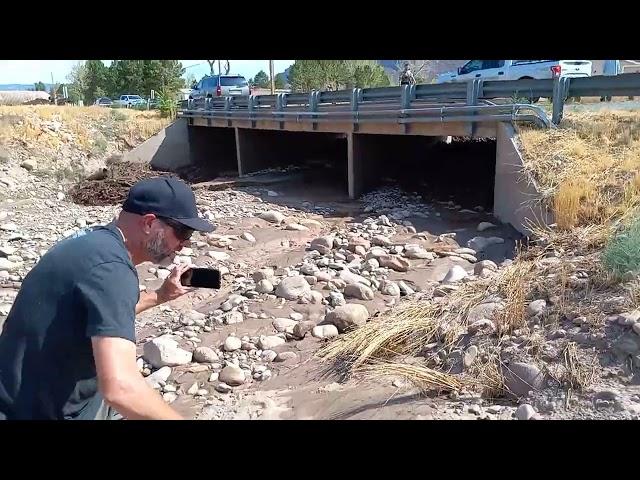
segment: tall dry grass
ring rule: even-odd
[[[558,228],[564,230],[591,224],[605,224],[621,220],[627,220],[640,205],[640,112],[605,111],[601,112],[568,113],[558,129],[552,130],[521,129],[519,137],[526,169],[535,179],[543,196],[552,207]]]

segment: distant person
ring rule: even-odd
[[[621,73],[622,73],[622,69],[620,60],[605,60],[603,66],[603,76],[616,76]],[[613,98],[610,96],[602,96],[600,99],[601,103],[605,101],[610,102]]]
[[[400,85],[412,85],[416,84],[416,81],[414,76],[410,69],[409,63],[408,62],[404,64],[404,67],[400,75]]]

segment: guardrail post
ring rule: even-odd
[[[312,91],[309,95],[309,111],[314,113],[319,111],[318,110],[318,106],[319,94],[321,92],[316,91]],[[315,120],[316,118],[313,114],[311,117],[313,121],[312,124],[312,128],[313,130],[317,130],[317,123]]]
[[[275,110],[277,112],[282,112],[284,109],[284,94],[280,93],[276,95]],[[284,129],[284,121],[282,121],[282,117],[281,116],[276,114],[276,118],[280,119],[279,120],[279,127],[280,129]]]
[[[256,96],[252,95],[249,98],[247,107],[251,124],[251,128],[255,128],[256,126],[256,122],[254,118],[254,113],[257,100]]]
[[[556,77],[554,80],[553,90],[552,107],[552,122],[556,125],[558,125],[562,119],[563,115],[564,104],[566,100],[570,84],[570,79],[566,77]]]
[[[473,79],[467,83],[467,97],[466,102],[467,106],[477,106],[482,87],[482,79]],[[469,128],[469,133],[472,138],[475,133],[477,126],[475,121],[471,121],[471,124]],[[472,115],[477,115],[475,111]]]
[[[358,117],[357,113],[359,109],[359,105],[361,98],[361,88],[353,88],[351,92],[351,96],[350,103],[351,109],[354,114],[353,119],[353,131],[357,133],[359,126],[358,121]]]
[[[232,104],[233,99],[231,97],[227,96],[228,97],[224,97],[224,109],[227,119],[227,126],[230,127],[232,126],[232,121],[230,117],[231,106]]]

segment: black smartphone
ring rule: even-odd
[[[220,289],[221,285],[221,275],[219,270],[203,268],[191,268],[182,274],[181,279],[181,285],[186,286],[200,288],[205,288]]]

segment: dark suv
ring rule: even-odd
[[[245,77],[237,75],[214,75],[204,77],[192,90],[189,98],[196,99],[200,99],[209,97],[232,96],[248,96],[252,94],[248,83]]]

